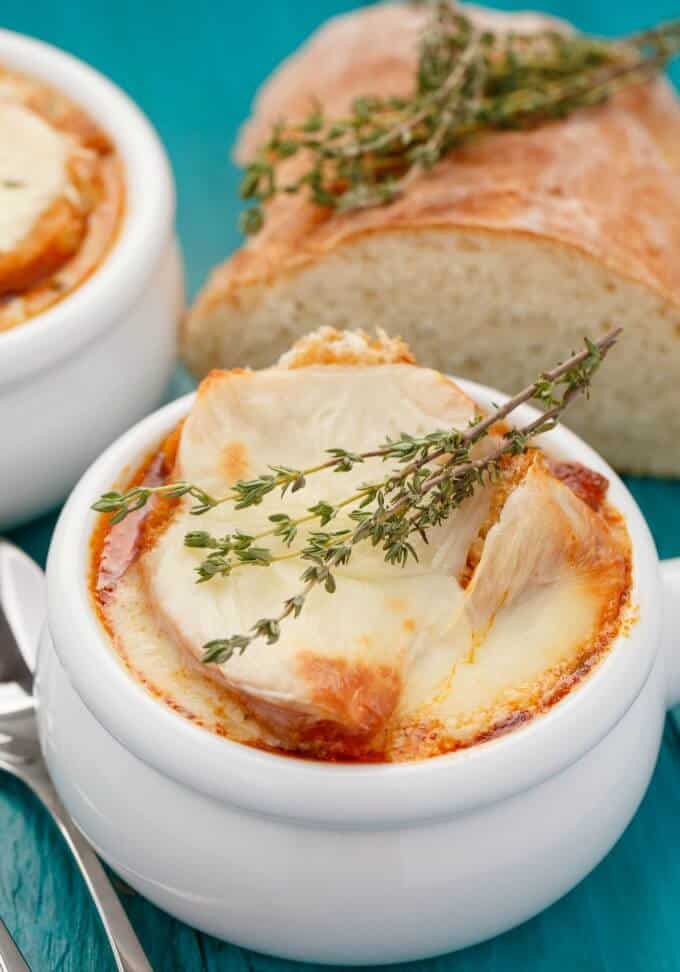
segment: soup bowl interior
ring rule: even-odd
[[[351,825],[399,824],[446,815],[500,800],[549,779],[594,747],[620,720],[643,687],[656,657],[660,613],[658,563],[650,533],[633,499],[616,474],[592,450],[564,427],[543,436],[543,446],[560,459],[579,461],[609,477],[609,499],[626,520],[632,542],[633,560],[632,602],[635,615],[594,671],[548,712],[505,735],[462,751],[417,762],[393,764],[341,764],[297,759],[261,751],[217,736],[196,726],[154,699],[123,667],[98,620],[89,591],[90,538],[97,518],[89,506],[101,493],[121,483],[188,412],[193,398],[189,395],[154,413],[115,442],[82,478],[61,514],[48,559],[49,628],[61,663],[73,687],[93,716],[123,747],[158,772],[218,801],[268,814],[321,823]],[[503,399],[500,393],[465,381],[459,383],[483,406]],[[536,414],[525,406],[517,420]]]
[[[126,188],[126,208],[116,240],[97,271],[63,299],[27,322],[0,334],[0,380],[15,381],[27,374],[44,368],[67,355],[77,346],[111,325],[111,319],[128,309],[165,253],[174,223],[174,188],[169,163],[156,133],[138,107],[114,84],[94,69],[63,51],[30,37],[0,29],[0,64],[54,87],[84,109],[110,136],[123,163]]]

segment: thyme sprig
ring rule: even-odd
[[[178,481],[154,487],[145,485],[136,486],[123,493],[116,491],[110,491],[102,494],[98,501],[92,505],[92,509],[100,512],[112,514],[110,523],[114,525],[120,522],[130,514],[142,509],[153,496],[161,496],[178,499],[184,496],[190,496],[196,501],[190,512],[199,516],[218,505],[219,501],[199,487],[183,481]]]
[[[249,631],[210,641],[204,647],[203,662],[223,664],[260,637],[272,645],[278,638],[283,620],[299,615],[311,591],[320,585],[330,594],[336,589],[335,569],[348,564],[357,545],[366,541],[381,549],[386,563],[403,567],[411,557],[417,560],[415,536],[427,543],[429,530],[442,523],[478,488],[498,477],[504,457],[522,454],[535,436],[551,430],[574,397],[587,392],[594,374],[622,331],[615,329],[596,342],[586,339],[584,349],[553,369],[542,373],[538,379],[484,416],[476,414],[465,429],[445,429],[419,436],[403,434],[369,451],[359,453],[340,448],[327,450],[331,458],[302,471],[275,465],[263,476],[235,483],[227,495],[215,499],[198,486],[183,481],[156,487],[137,486],[125,493],[107,492],[92,507],[112,514],[113,524],[142,507],[154,495],[193,498],[192,514],[206,513],[221,503],[232,502],[235,510],[258,506],[268,494],[279,488],[281,495],[305,488],[307,476],[320,471],[349,472],[368,458],[392,459],[396,463],[381,480],[360,485],[351,495],[336,503],[320,500],[296,518],[280,511],[267,517],[271,526],[252,535],[236,530],[218,538],[205,529],[185,534],[185,546],[207,552],[196,568],[198,584],[229,575],[239,569],[268,566],[288,559],[304,562],[301,590],[284,601],[279,615],[258,620]],[[534,400],[544,411],[520,427],[506,429],[502,422],[521,404]],[[472,448],[491,433],[498,441],[486,455],[473,457]],[[324,530],[344,509],[349,523],[338,530]],[[305,525],[317,523],[303,535],[303,546],[292,549]],[[281,546],[275,550],[260,542],[269,537],[276,538]]]
[[[413,92],[404,97],[366,96],[356,99],[345,118],[328,118],[318,102],[300,123],[280,121],[244,170],[240,189],[241,197],[255,204],[241,213],[241,230],[255,234],[264,224],[264,203],[279,194],[304,192],[317,206],[342,212],[386,204],[399,197],[413,180],[470,137],[497,130],[529,128],[564,117],[577,109],[602,104],[624,87],[644,81],[661,71],[680,50],[680,19],[614,42],[551,30],[528,34],[484,31],[450,2],[434,2],[432,17],[421,38]],[[301,166],[296,165],[294,177],[287,163],[293,156],[303,157]]]

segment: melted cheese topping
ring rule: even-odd
[[[19,105],[0,101],[0,251],[7,252],[15,248],[29,233],[39,218],[65,189],[68,181],[66,167],[69,150],[68,139],[41,119],[37,114]]]
[[[269,514],[282,509],[278,493],[237,514],[227,503],[195,520],[189,500],[179,503],[169,523],[120,583],[106,607],[106,621],[130,670],[157,695],[194,720],[238,740],[322,755],[410,759],[456,748],[542,710],[595,661],[616,630],[629,585],[628,551],[624,528],[589,507],[555,475],[538,451],[523,459],[500,484],[486,484],[429,535],[429,544],[415,541],[418,557],[403,568],[386,565],[381,549],[358,545],[348,566],[334,570],[338,588],[333,595],[314,588],[299,618],[286,620],[276,645],[259,640],[220,667],[200,664],[204,642],[248,630],[259,618],[278,615],[284,600],[300,589],[300,561],[283,561],[267,568],[247,568],[196,586],[194,570],[206,552],[184,546],[184,534],[198,526],[219,537],[236,529],[253,534],[270,527]],[[234,481],[256,475],[283,458],[294,469],[313,465],[330,445],[347,444],[362,452],[388,436],[454,426],[464,429],[476,408],[451,381],[433,371],[400,364],[375,367],[339,366],[213,374],[205,381],[182,431],[173,477],[198,483],[213,495],[223,495]],[[385,465],[375,458],[346,473],[310,476],[306,488],[286,497],[285,512],[298,517],[321,498],[337,503],[364,483],[385,477]],[[466,576],[470,547],[478,536],[486,538],[468,584]],[[339,517],[327,529],[341,529],[350,522]],[[270,537],[266,542],[279,554],[287,550]]]
[[[124,171],[110,139],[89,115],[59,91],[37,79],[21,75],[0,65],[0,334],[30,319],[64,298],[96,271],[113,243],[122,220],[125,198]]]
[[[342,725],[348,733],[369,734],[393,706],[401,686],[401,662],[416,637],[430,643],[430,664],[437,653],[444,668],[450,664],[451,633],[460,612],[462,592],[455,578],[464,563],[467,547],[486,512],[485,493],[481,493],[476,518],[469,515],[454,533],[455,515],[438,534],[436,543],[418,545],[419,559],[398,570],[385,564],[383,557],[368,545],[358,546],[349,565],[336,571],[337,590],[331,599],[321,587],[313,590],[300,617],[284,627],[275,651],[261,640],[220,668],[226,683],[254,703],[287,707],[296,724],[328,720]],[[381,375],[379,406],[382,435],[397,436],[402,429],[420,435],[434,426],[465,425],[474,413],[474,404],[454,385],[434,372],[398,365],[379,368],[333,367],[237,374],[205,384],[197,406],[184,427],[178,458],[178,475],[222,494],[236,478],[246,478],[276,462],[282,453],[294,468],[306,468],[334,442],[352,442],[362,452],[375,444],[376,373]],[[186,582],[205,553],[182,545],[192,515],[184,508],[142,562],[150,598],[169,631],[199,659],[202,645],[222,632],[248,629],[259,617],[278,615],[284,600],[301,586],[299,561],[284,561],[264,570],[250,568],[201,586]],[[385,468],[379,459],[364,462],[348,473],[311,476],[305,489],[286,497],[286,512],[301,517],[317,500],[339,501],[355,492],[363,481],[384,477]],[[219,536],[236,529],[255,534],[272,526],[268,517],[280,507],[280,496],[272,494],[260,505],[237,513],[227,504],[202,517],[201,526]],[[343,529],[351,521],[337,517],[332,528]],[[273,541],[276,552],[287,552],[280,542]],[[287,714],[276,712],[277,725]]]

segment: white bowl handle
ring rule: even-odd
[[[663,640],[662,644],[666,666],[666,681],[667,707],[671,708],[680,704],[680,557],[661,561],[661,572],[663,588]]]

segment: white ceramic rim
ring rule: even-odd
[[[175,207],[174,185],[169,163],[158,136],[148,120],[124,93],[97,71],[67,53],[41,41],[0,28],[0,63],[49,83],[81,106],[111,137],[123,162],[126,185],[126,209],[117,239],[111,250],[91,277],[61,301],[25,323],[0,334],[0,382],[11,383],[50,366],[93,338],[127,310],[137,297],[162,257],[174,223]]]
[[[95,521],[89,503],[119,480],[122,471],[139,463],[188,410],[194,397],[190,394],[157,411],[118,439],[87,471],[74,490],[58,521],[48,559],[48,623],[58,656],[79,696],[100,724],[126,748],[157,771],[215,799],[257,812],[313,823],[345,827],[406,825],[425,819],[450,815],[517,794],[561,771],[598,743],[624,715],[648,678],[659,645],[660,589],[658,559],[648,527],[632,496],[612,469],[574,434],[562,427],[548,434],[551,453],[583,462],[610,478],[610,499],[625,517],[633,543],[633,599],[640,617],[590,676],[547,713],[508,734],[464,750],[418,762],[394,764],[328,764],[264,752],[214,735],[196,726],[154,699],[124,670],[94,612],[88,592],[87,577],[90,538]],[[504,400],[502,394],[461,379],[458,383],[482,404]],[[524,417],[537,413],[525,406]]]

